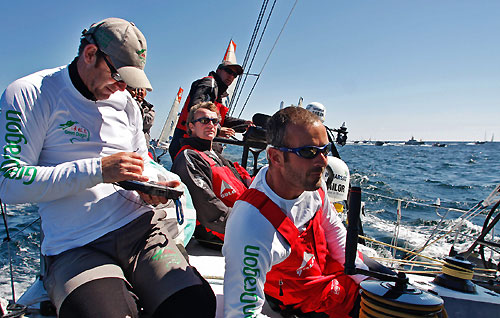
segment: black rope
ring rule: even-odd
[[[0,206],[2,214],[4,224],[6,231],[6,239],[5,237],[2,243],[3,245],[3,242],[8,242],[12,239],[11,238],[9,234],[9,230],[7,221],[6,216],[5,209],[6,211],[5,203],[4,205],[2,201],[1,200],[0,198]]]
[[[18,235],[22,233],[28,228],[30,227],[35,223],[39,221],[40,221],[40,217],[39,217],[33,221],[18,231],[13,235],[9,237],[8,231],[7,233],[7,237],[3,239],[3,241],[0,245],[1,246],[5,243],[10,241]]]

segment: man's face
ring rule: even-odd
[[[127,90],[133,98],[135,98],[137,94],[136,91],[136,89],[132,88],[127,86]]]
[[[139,88],[137,89],[137,93],[136,97],[139,102],[141,102],[145,99],[146,95],[146,89],[143,88]]]
[[[102,55],[96,55],[97,51],[95,45],[87,45],[86,49],[93,49],[93,58],[89,61],[90,63],[87,68],[87,72],[85,78],[82,75],[82,79],[89,90],[96,98],[98,100],[107,100],[111,95],[117,91],[124,91],[128,87],[126,83],[122,81],[118,82],[111,77],[111,72],[110,68],[104,60],[105,58],[110,63],[109,57]]]
[[[237,73],[232,69],[228,67],[226,68],[219,69],[218,68],[217,73],[226,86],[230,86],[234,80],[237,76]]]
[[[326,155],[320,154],[316,157],[312,159],[306,159],[301,157],[294,153],[283,153],[284,159],[282,175],[284,176],[286,185],[293,189],[298,193],[305,191],[312,191],[318,189],[321,185],[321,177],[327,164],[327,160]],[[296,148],[306,146],[323,146],[329,143],[325,128],[319,121],[314,124],[306,127],[293,125],[289,125],[286,130],[285,141],[285,145],[289,148]]]
[[[192,132],[191,136],[200,138],[206,140],[212,140],[215,138],[217,131],[217,124],[214,124],[212,120],[205,124],[197,120],[202,118],[217,119],[218,121],[218,117],[217,113],[203,108],[199,108],[195,113],[193,120],[189,125]]]

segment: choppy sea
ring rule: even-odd
[[[434,227],[445,216],[442,223],[446,231],[456,225],[458,217],[489,195],[500,182],[500,143],[477,144],[462,142],[448,142],[445,147],[434,147],[430,144],[418,146],[407,146],[402,143],[391,143],[378,146],[371,144],[348,144],[343,147],[337,147],[342,158],[349,165],[351,176],[351,184],[362,185],[362,199],[365,203],[363,221],[365,233],[369,236],[385,242],[390,242],[396,228],[397,214],[397,199],[401,199],[401,221],[399,229],[399,245],[414,247],[423,246]],[[6,212],[11,242],[4,241],[6,230],[1,220],[0,229],[0,297],[11,300],[9,249],[11,257],[17,299],[33,281],[39,270],[39,257],[40,239],[37,206],[32,204],[8,205]],[[484,221],[484,215],[475,219],[461,223],[459,229],[460,234],[454,247],[460,251],[470,244],[471,237],[479,232]],[[446,239],[426,250],[430,256],[447,256],[453,241]],[[225,148],[225,155],[235,161],[240,161],[242,149],[230,145]],[[167,169],[172,165],[168,154],[162,157],[162,162]],[[439,201],[441,209],[434,205]],[[500,227],[496,226],[496,233],[500,232]],[[494,237],[498,242],[499,234]],[[452,208],[460,211],[445,209]]]

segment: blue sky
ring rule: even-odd
[[[305,103],[316,101],[327,106],[326,125],[336,128],[346,121],[350,139],[407,140],[413,135],[420,140],[482,140],[494,133],[500,139],[500,1],[462,0],[368,0],[362,1],[300,0],[242,115],[249,119],[255,111],[270,114],[277,110],[282,100],[286,105],[295,104],[302,95]],[[253,0],[189,1],[84,1],[78,5],[72,1],[19,1],[4,2],[0,13],[3,43],[0,49],[0,58],[3,62],[0,74],[1,91],[13,80],[38,70],[68,64],[76,54],[80,33],[92,23],[111,16],[124,18],[136,23],[148,40],[148,59],[146,71],[155,89],[146,98],[155,105],[157,115],[151,136],[158,136],[179,86],[188,91],[192,81],[205,75],[219,63],[231,38],[237,43],[237,59],[242,63],[262,2]],[[258,55],[250,72],[258,73],[295,0],[279,0],[276,5]],[[235,113],[240,113],[243,97]],[[251,88],[250,82],[244,92]]]

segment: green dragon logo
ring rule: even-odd
[[[65,123],[59,125],[59,128],[66,134],[70,136],[71,136],[70,141],[72,144],[76,141],[89,141],[90,137],[90,133],[89,130],[84,127],[80,125],[78,125],[78,122],[69,120]]]
[[[140,50],[136,51],[136,52],[138,55],[142,63],[145,63],[146,61],[146,49],[144,49]]]

